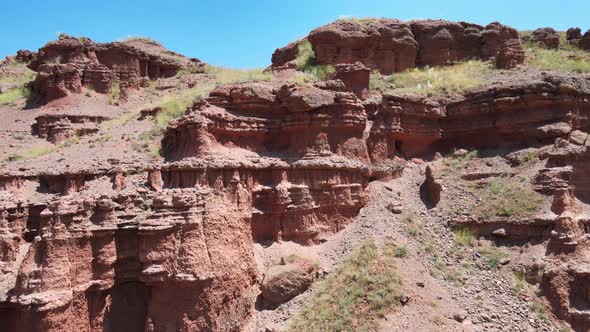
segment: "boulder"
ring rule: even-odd
[[[542,45],[546,48],[551,49],[558,49],[560,42],[560,37],[558,32],[552,28],[547,27],[545,28],[539,28],[533,31],[530,39],[532,42],[536,42]]]
[[[577,40],[581,38],[582,36],[581,30],[579,27],[573,28],[569,28],[566,33],[566,40]]]
[[[284,264],[271,266],[266,272],[260,288],[264,302],[273,305],[279,305],[288,301],[307,290],[315,280],[316,266],[308,260],[297,257],[294,259],[290,259]]]
[[[585,32],[580,39],[578,43],[578,46],[582,49],[587,50],[585,51],[590,51],[590,30],[589,30]]]

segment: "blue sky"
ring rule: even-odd
[[[547,26],[562,30],[578,25],[584,31],[590,28],[590,0],[551,1],[513,0],[458,1],[380,0],[322,0],[273,1],[269,0],[233,1],[184,1],[170,0],[164,1],[134,0],[64,1],[35,0],[23,1],[1,0],[2,4],[0,48],[0,57],[13,54],[19,49],[36,50],[48,41],[55,39],[62,32],[77,36],[86,36],[97,41],[109,41],[121,39],[128,36],[146,36],[158,40],[170,49],[215,65],[245,68],[268,66],[273,50],[291,41],[304,36],[312,29],[341,17],[387,17],[403,19],[428,18],[439,18],[477,23],[484,25],[493,21],[499,21],[521,30]]]

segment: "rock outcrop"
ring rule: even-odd
[[[590,30],[588,30],[582,36],[578,42],[578,46],[584,50],[589,51],[590,51]]]
[[[82,136],[98,132],[99,129],[97,125],[104,121],[108,120],[109,118],[102,116],[97,116],[69,114],[44,114],[35,118],[35,123],[33,126],[33,132],[40,137],[44,138],[53,143],[60,143],[70,138],[77,136]]]
[[[570,28],[566,31],[566,40],[570,41],[571,40],[577,40],[581,38],[582,36],[581,30],[579,27],[573,28],[574,27]]]
[[[38,72],[34,85],[34,90],[47,101],[63,97],[73,93],[82,93],[82,87],[87,87],[99,93],[110,93],[114,82],[118,82],[122,97],[126,95],[129,90],[137,89],[141,86],[147,84],[146,80],[174,76],[183,66],[198,65],[181,55],[168,51],[160,46],[150,45],[144,47],[137,41],[131,42],[96,43],[87,38],[77,38],[60,35],[60,39],[47,44],[38,51],[37,55],[29,65],[30,69]]]
[[[559,48],[560,42],[560,37],[558,32],[552,28],[546,27],[548,28],[540,28],[533,31],[530,37],[530,41],[538,43],[549,49],[555,49]]]
[[[370,20],[340,20],[312,31],[307,38],[314,50],[317,63],[323,65],[351,64],[359,61],[372,70],[376,70],[384,74],[389,74],[420,66],[448,65],[460,61],[475,58],[483,59],[496,58],[501,51],[504,58],[514,53],[515,61],[502,60],[500,64],[507,64],[511,66],[522,63],[524,59],[518,56],[522,53],[522,47],[516,30],[499,23],[493,23],[484,27],[475,24],[437,20],[420,20],[404,22],[392,19],[372,19]],[[277,69],[289,67],[289,63],[295,60],[298,54],[296,42],[274,52],[271,65]]]

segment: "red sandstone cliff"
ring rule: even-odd
[[[523,238],[533,233],[549,242],[548,255],[558,257],[543,270],[541,285],[557,315],[577,326],[589,324],[587,288],[588,219],[575,210],[572,201],[589,201],[587,134],[590,130],[590,81],[587,76],[532,73],[512,76],[466,94],[450,98],[397,94],[367,95],[368,68],[388,73],[425,65],[444,65],[469,58],[495,58],[510,68],[522,62],[522,47],[514,29],[495,23],[486,26],[442,21],[414,21],[380,20],[368,22],[339,22],[314,30],[309,36],[319,64],[339,64],[336,80],[303,85],[283,81],[234,83],[218,86],[205,99],[196,101],[183,116],[167,125],[161,146],[165,159],[157,163],[146,159],[108,160],[99,165],[84,161],[70,166],[65,159],[46,168],[23,162],[0,172],[1,325],[13,330],[235,331],[244,329],[252,318],[261,278],[253,255],[254,244],[288,240],[312,246],[349,225],[368,201],[367,186],[372,181],[401,177],[406,160],[416,157],[432,158],[435,152],[447,152],[455,148],[500,149],[557,144],[545,157],[547,163],[534,177],[535,189],[554,198],[553,214],[542,220],[494,220],[495,225],[482,220],[457,221],[486,235],[500,223]],[[114,79],[126,89],[139,89],[145,80],[173,76],[189,62],[186,58],[157,55],[125,43],[96,44],[86,39],[63,38],[40,49],[30,66],[38,72],[34,87],[48,100],[79,92],[87,84],[100,93],[108,92]],[[62,113],[38,115],[34,133],[55,143],[78,135],[97,133],[97,124],[110,117]],[[287,66],[296,56],[296,43],[273,54],[274,66]],[[442,189],[429,169],[426,182],[438,202]]]

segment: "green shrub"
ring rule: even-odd
[[[323,80],[335,72],[335,68],[330,65],[318,65],[316,61],[315,54],[311,44],[307,39],[298,45],[298,56],[296,60],[297,64],[297,69],[305,73],[309,74],[313,78],[317,80]]]
[[[455,231],[454,232],[454,240],[457,245],[462,246],[473,246],[475,236],[473,232],[467,229],[460,229]]]
[[[395,251],[395,257],[402,258],[407,256],[407,250],[406,246],[402,245],[403,246],[398,246]]]
[[[0,106],[5,105],[14,104],[18,99],[27,98],[30,96],[30,89],[25,84],[34,79],[36,73],[33,71],[26,68],[25,64],[19,63],[3,62],[2,65],[8,69],[9,74],[6,74],[0,77],[0,85],[5,84],[14,87],[3,93],[0,93]]]
[[[375,330],[378,326],[377,319],[384,316],[398,301],[398,288],[400,283],[397,276],[394,258],[395,245],[391,243],[386,243],[381,251],[373,241],[368,241],[362,245],[341,264],[336,271],[318,284],[316,291],[299,312],[288,324],[287,331],[360,331]]]

